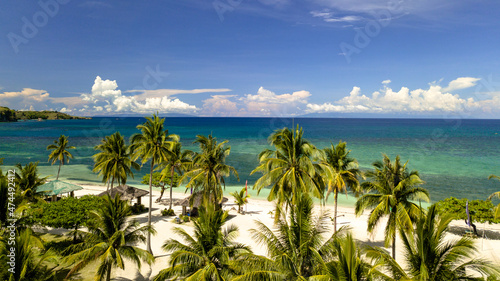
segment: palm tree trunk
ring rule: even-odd
[[[110,262],[107,266],[106,281],[110,281],[111,279],[111,264]]]
[[[59,175],[62,163],[61,160],[60,162],[57,175],[56,178],[57,181],[59,176]]]
[[[73,238],[73,244],[77,243],[76,242],[77,235],[78,225],[75,225],[75,230]]]
[[[392,247],[392,254],[394,261],[396,258],[396,235],[393,236]]]
[[[338,232],[337,231],[337,209],[338,195],[338,191],[336,188],[334,198],[334,233]]]
[[[170,193],[170,205],[169,209],[172,209],[173,200],[172,196],[173,190],[172,192],[173,186],[173,178],[174,172],[174,168],[172,165],[171,172],[171,178]]]
[[[149,201],[148,220],[148,227],[150,230],[151,226],[151,221],[152,203],[152,196],[153,198],[152,191],[152,180],[154,163],[154,159],[151,159],[150,175],[149,186]],[[147,242],[147,251],[152,255],[153,255],[151,247],[151,233],[149,230],[147,234],[147,239],[146,244]]]

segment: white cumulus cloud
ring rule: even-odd
[[[301,112],[300,106],[306,104],[308,99],[311,95],[310,92],[303,90],[294,92],[291,94],[287,93],[283,94],[277,94],[262,87],[260,87],[255,95],[249,94],[240,99],[244,104],[246,108],[246,114],[252,116],[256,115],[259,116],[265,115],[280,116],[295,115]]]
[[[122,91],[118,89],[118,83],[114,80],[103,80],[101,77],[97,76],[92,87],[92,90],[90,94],[81,94],[81,100],[93,105],[92,107],[85,106],[81,109],[87,112],[91,111],[100,112],[105,111],[109,113],[149,113],[157,111],[161,113],[191,113],[198,110],[196,106],[188,104],[176,98],[172,98],[167,95],[165,96],[156,95],[156,97],[149,97],[142,95],[140,99],[135,96],[129,96],[123,95]]]
[[[16,109],[26,109],[33,108],[37,110],[44,110],[49,107],[44,103],[51,101],[50,95],[47,91],[28,88],[24,88],[21,92],[6,92],[0,93],[0,104],[3,106],[10,107]]]
[[[482,107],[480,105],[486,101],[479,102],[471,98],[465,99],[456,94],[451,94],[448,91],[473,87],[479,79],[467,77],[463,77],[450,82],[449,86],[443,89],[440,85],[430,85],[428,89],[419,89],[411,90],[406,87],[402,87],[399,91],[395,91],[387,86],[391,80],[383,81],[384,87],[379,91],[375,91],[369,96],[362,94],[360,87],[354,87],[348,96],[334,102],[329,102],[321,104],[307,104],[307,112],[312,113],[340,112],[386,113],[428,113],[451,112],[462,112],[468,110],[475,110]]]

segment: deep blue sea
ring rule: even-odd
[[[268,147],[267,138],[275,130],[286,126],[291,127],[298,124],[303,127],[305,137],[319,148],[324,148],[332,143],[337,144],[339,140],[346,141],[353,157],[357,159],[363,170],[370,169],[373,162],[382,158],[382,154],[387,154],[393,159],[398,153],[403,161],[409,160],[409,167],[420,172],[421,178],[426,182],[425,187],[430,191],[432,202],[451,196],[472,199],[484,199],[493,192],[500,190],[500,182],[486,179],[491,174],[500,175],[500,120],[386,119],[268,118],[207,118],[188,117],[184,118],[166,118],[165,124],[169,132],[180,135],[183,147],[197,151],[197,147],[192,144],[197,134],[206,135],[212,133],[219,141],[228,140],[231,147],[231,152],[227,159],[228,163],[236,168],[240,177],[240,182],[233,178],[228,179],[227,191],[239,189],[248,181],[250,187],[260,175],[249,175],[257,165],[259,152]],[[25,164],[31,161],[39,161],[40,173],[55,178],[58,165],[50,166],[46,147],[62,134],[69,136],[70,144],[77,147],[72,152],[75,158],[61,170],[61,178],[80,183],[101,181],[92,171],[94,148],[103,137],[118,131],[127,138],[138,131],[135,126],[144,122],[145,118],[133,117],[123,118],[107,117],[88,120],[59,120],[38,122],[34,121],[10,123],[0,123],[0,158],[4,158],[4,169],[19,163]],[[136,173],[135,179],[129,179],[129,183],[138,184],[148,169]],[[348,200],[343,203],[353,202]]]

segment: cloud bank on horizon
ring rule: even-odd
[[[481,78],[461,77],[451,81],[444,87],[439,85],[441,81],[429,83],[428,88],[411,90],[407,87],[402,87],[397,92],[390,87],[391,80],[382,81],[382,88],[369,95],[362,94],[361,87],[354,86],[349,94],[338,100],[316,103],[308,102],[312,95],[309,91],[301,90],[290,93],[278,94],[263,87],[259,88],[255,94],[222,94],[233,91],[226,88],[185,90],[179,89],[131,90],[122,92],[115,80],[104,80],[97,75],[90,93],[83,93],[78,96],[52,98],[48,91],[26,88],[18,92],[0,92],[0,105],[22,110],[57,110],[63,112],[88,116],[97,115],[132,114],[147,115],[155,112],[188,114],[199,116],[264,116],[275,117],[298,116],[306,114],[333,114],[349,113],[382,115],[387,114],[398,115],[427,116],[458,115],[462,116],[495,118],[495,113],[500,113],[500,93],[485,89],[479,84]],[[201,100],[199,105],[186,103],[176,96],[186,94],[207,94],[211,94],[209,98]],[[468,90],[471,97],[465,98],[454,92]]]

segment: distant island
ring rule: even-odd
[[[26,111],[14,110],[7,107],[0,106],[0,122],[15,122],[21,120],[55,120],[78,119],[92,119],[89,117],[78,117],[56,111]]]

